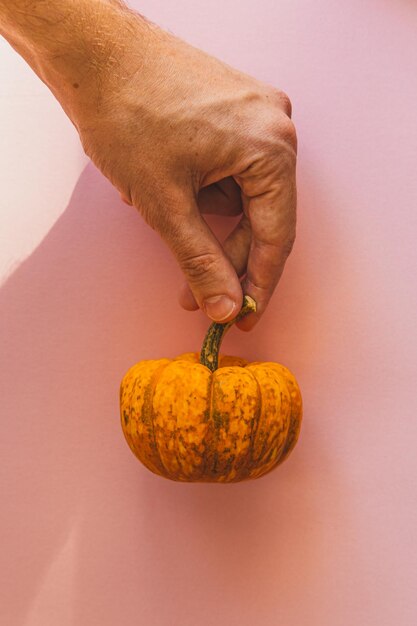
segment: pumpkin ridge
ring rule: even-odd
[[[206,436],[206,443],[204,453],[204,462],[202,474],[201,476],[204,477],[208,466],[209,460],[210,462],[214,453],[214,436],[213,407],[214,385],[214,377],[213,372],[211,372],[208,386],[209,390],[207,396],[208,401],[207,414],[207,418],[208,428]]]
[[[146,390],[142,410],[143,414],[147,408],[149,411],[149,418],[151,426],[151,435],[155,452],[154,464],[160,467],[161,472],[168,472],[168,471],[162,460],[156,440],[154,425],[154,420],[153,397],[160,373],[173,361],[169,361],[164,363],[156,369],[152,376],[148,387]]]
[[[272,435],[267,427],[268,419],[268,414],[264,416],[264,424],[265,434],[256,458],[252,464],[252,468],[256,473],[259,467],[263,467],[262,474],[274,468],[281,462],[282,453],[286,445],[291,422],[291,396],[281,371],[274,368],[270,373],[274,379],[274,385],[278,386],[280,399],[279,403],[281,413],[283,405],[282,400],[283,395],[282,392],[285,391],[288,399],[288,405],[286,423],[286,429],[282,428],[283,424],[281,422],[277,431]],[[255,363],[259,368],[259,376],[264,371],[268,371],[264,363]],[[283,439],[281,445],[278,444],[282,435]],[[260,386],[262,395],[264,388]],[[253,373],[256,378],[256,369]]]
[[[120,395],[121,423],[127,442],[138,459],[154,473],[175,481],[228,483],[258,478],[271,471],[288,457],[298,440],[303,410],[303,403],[298,383],[291,371],[281,364],[273,362],[249,362],[241,358],[221,355],[219,351],[221,339],[231,324],[257,305],[246,295],[241,312],[235,320],[226,324],[211,324],[200,353],[185,353],[172,359],[156,359],[139,362],[127,372],[121,384]]]
[[[248,462],[244,468],[246,475],[249,476],[251,470],[253,465],[253,458],[254,442],[259,426],[262,413],[262,393],[260,385],[258,380],[253,371],[245,367],[246,371],[252,376],[255,381],[257,386],[258,392],[256,411],[256,422],[254,417],[254,423],[251,430],[251,444],[249,448]]]
[[[217,370],[211,372],[211,381],[209,413],[209,426],[208,435],[209,433],[208,442],[209,444],[208,449],[208,453],[206,457],[206,463],[205,467],[209,476],[216,472],[218,460],[218,452],[217,448],[218,440],[218,421],[219,417],[218,412],[216,415],[215,399],[216,395],[215,378],[215,373]]]
[[[133,404],[133,400],[135,389],[137,385],[137,380],[138,379],[134,378],[131,390],[129,397],[129,411],[127,415],[125,407],[121,413],[121,417],[123,433],[128,444],[133,453],[137,456],[137,450],[130,433],[125,430],[132,421]],[[124,390],[124,379],[120,386],[120,402],[122,407],[122,401]],[[125,418],[128,414],[128,419]]]
[[[130,397],[129,406],[129,421],[131,424],[132,420],[132,415],[134,407],[134,402],[133,402],[135,390],[136,390],[138,380],[136,377],[133,382],[132,389]],[[133,438],[132,440],[132,444],[131,448],[133,445]]]
[[[216,382],[219,384],[216,380],[216,372],[221,373],[225,368],[216,369],[212,374],[213,384],[211,392],[212,394],[210,412],[210,422],[212,437],[212,443],[211,450],[212,454],[208,456],[209,470],[209,475],[217,475],[219,471],[218,467],[219,461],[219,453],[218,449],[220,430],[224,422],[223,415],[216,406],[216,400],[217,394],[215,388]],[[220,456],[220,462],[223,460]]]
[[[298,411],[292,395],[294,391],[298,391],[296,386],[291,380],[291,384],[288,384],[288,379],[286,375],[283,378],[289,394],[290,400],[290,421],[287,435],[287,439],[282,451],[279,461],[280,464],[286,459],[296,444],[298,440],[300,432],[299,424],[302,418],[302,400],[300,395],[300,400],[301,404],[300,411]]]
[[[173,453],[177,462],[178,470],[178,480],[187,480],[185,473],[184,475],[183,464],[184,459],[181,455],[179,448],[179,441],[182,437],[181,432],[179,432],[178,423],[178,417],[177,413],[172,413],[175,418],[175,428],[173,434]],[[174,367],[182,361],[179,361],[176,364],[173,359],[167,366],[173,365]],[[181,363],[186,363],[187,366],[194,365],[186,360]],[[167,471],[169,471],[164,464],[161,457],[162,464],[163,464]],[[159,383],[157,381],[156,385]],[[184,440],[182,443],[184,444]]]

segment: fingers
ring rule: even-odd
[[[241,277],[246,271],[251,242],[251,225],[247,216],[244,214],[239,222],[223,243],[223,247],[226,254],[230,260],[238,276]]]
[[[237,325],[243,330],[251,330],[265,310],[284,269],[285,263],[294,243],[296,226],[296,194],[295,177],[288,176],[280,185],[276,184],[274,190],[252,198],[244,197],[245,215],[224,243],[224,251],[239,277],[246,273],[243,283],[243,292],[253,297],[257,304],[257,312],[242,319]],[[196,310],[197,304],[186,284],[181,291],[180,302],[186,310]]]
[[[201,189],[198,195],[198,205],[199,209],[202,214],[212,214],[232,216],[239,215],[242,211],[241,193],[240,188],[233,178],[229,177]],[[133,204],[123,192],[120,195],[122,201],[126,204],[132,206]]]
[[[296,221],[296,194],[295,181],[288,179],[276,187],[273,191],[248,200],[248,213],[252,230],[252,237],[247,266],[247,271],[243,286],[244,293],[253,297],[257,304],[257,314],[252,314],[241,320],[238,325],[243,330],[250,330],[265,310],[275,288],[282,274],[286,260],[290,253],[295,239]]]
[[[250,224],[248,218],[244,215],[234,229],[227,238],[223,244],[223,248],[224,252],[232,264],[238,277],[245,275],[251,240],[251,233]],[[181,288],[179,296],[179,302],[183,308],[190,311],[197,310],[199,307],[187,282],[185,282]]]
[[[180,289],[178,299],[179,302],[182,307],[183,308],[188,311],[195,311],[199,309],[199,306],[195,299],[191,290],[187,282],[185,280]]]
[[[184,198],[182,202],[188,204],[190,208],[181,214],[174,211],[166,213],[164,217],[164,228],[159,232],[171,248],[183,272],[197,304],[213,321],[224,322],[234,318],[241,308],[243,295],[240,281],[232,264],[205,222],[200,215],[194,199]]]
[[[241,192],[240,188],[233,178],[229,177],[201,189],[198,195],[198,206],[201,213],[206,214],[212,214],[232,216],[239,215],[242,211]]]

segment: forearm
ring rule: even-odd
[[[77,128],[86,153],[126,200],[137,208],[149,224],[160,233],[175,255],[190,287],[182,302],[187,309],[201,308],[215,321],[230,321],[241,307],[242,289],[257,302],[257,318],[241,320],[240,327],[251,328],[264,311],[279,279],[294,240],[296,216],[296,133],[290,118],[291,107],[288,97],[280,91],[236,70],[146,21],[117,0],[0,0],[0,31],[33,68],[54,93]],[[199,212],[219,212],[234,216],[244,208],[244,215],[222,247]]]
[[[57,97],[72,120],[76,122],[78,111],[87,107],[91,108],[94,116],[94,109],[100,106],[101,84],[117,79],[119,85],[124,73],[126,79],[142,64],[152,27],[137,14],[130,11],[123,3],[116,0],[13,0],[0,0],[0,32],[26,61]],[[134,56],[128,48],[132,38],[127,36],[126,30],[132,28],[136,32]],[[129,57],[129,66],[123,63]]]

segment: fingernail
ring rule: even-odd
[[[236,303],[232,299],[227,296],[223,295],[215,296],[206,299],[203,304],[203,307],[206,313],[213,321],[220,322],[224,320],[232,314],[236,307]]]

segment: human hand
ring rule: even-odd
[[[181,306],[190,310],[200,307],[215,321],[227,321],[235,317],[241,306],[243,293],[253,296],[258,310],[237,324],[249,331],[264,312],[280,277],[294,241],[296,217],[296,137],[288,98],[284,93],[234,69],[158,28],[116,3],[111,3],[95,15],[94,32],[100,33],[99,45],[84,45],[85,53],[71,69],[71,79],[58,79],[57,75],[69,74],[62,58],[60,71],[43,70],[50,77],[47,81],[76,126],[86,153],[129,203],[134,205],[149,225],[157,231],[172,250],[187,281],[180,294]],[[243,216],[237,226],[221,246],[201,215],[210,212]],[[82,26],[80,38],[91,27],[92,22]],[[89,6],[95,2],[82,1]]]

